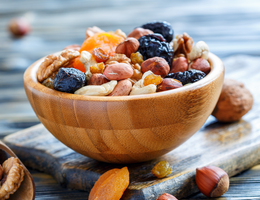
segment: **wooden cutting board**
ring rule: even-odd
[[[130,172],[130,184],[122,199],[143,199],[150,200],[154,199],[164,192],[170,193],[179,198],[183,198],[198,192],[195,182],[195,168],[207,165],[212,165],[219,166],[232,176],[259,163],[260,157],[260,124],[259,107],[255,104],[253,109],[248,113],[244,119],[236,123],[224,124],[218,122],[211,116],[200,130],[186,142],[176,149],[158,159],[147,162],[127,165]],[[89,192],[100,175],[110,169],[123,167],[126,165],[110,164],[96,161],[87,157],[82,156],[64,145],[55,138],[41,124],[29,128],[6,137],[2,140],[13,150],[26,166],[40,170],[50,174],[64,187],[82,190]],[[173,172],[165,178],[159,179],[152,175],[151,170],[156,163],[161,160],[167,160],[173,167]]]

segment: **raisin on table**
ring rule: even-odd
[[[188,71],[172,73],[170,73],[164,78],[171,78],[179,80],[184,85],[189,83],[193,83],[205,77],[207,75],[203,72],[198,70],[190,70]]]
[[[86,77],[84,73],[74,68],[60,68],[57,74],[54,79],[53,85],[54,89],[62,92],[73,93],[78,89],[84,86],[85,85]]]

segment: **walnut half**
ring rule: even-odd
[[[1,181],[0,194],[0,198],[1,200],[8,199],[11,194],[15,193],[18,188],[19,188],[21,184],[24,179],[24,169],[20,162],[18,158],[10,157],[10,158],[6,160],[3,164],[3,177]]]
[[[52,54],[47,56],[41,64],[37,72],[37,78],[39,82],[43,82],[46,79],[53,73],[59,70],[59,68],[64,67],[68,67],[73,61],[76,57],[80,56],[80,53],[77,51],[70,49],[65,49],[67,50],[63,50],[60,55],[56,55]]]

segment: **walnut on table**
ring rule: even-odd
[[[4,200],[9,198],[11,194],[15,193],[20,186],[22,182],[24,179],[24,169],[20,162],[18,158],[11,157],[5,161],[2,166],[3,172],[1,181],[0,194],[0,200]]]
[[[61,52],[61,54],[57,55],[52,54],[47,56],[41,64],[38,69],[37,74],[37,78],[39,82],[42,82],[50,76],[55,72],[59,70],[59,68],[64,67],[68,67],[72,65],[72,63],[76,57],[80,56],[80,53],[77,51],[70,49],[66,49]]]
[[[253,97],[249,90],[245,88],[244,84],[235,80],[229,79],[225,79],[224,81],[222,90],[219,99],[215,108],[212,114],[218,121],[225,122],[233,122],[238,120],[242,118],[243,114],[244,115],[252,108],[253,104]]]

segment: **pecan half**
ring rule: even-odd
[[[4,176],[2,180],[1,181],[0,194],[0,198],[1,200],[8,199],[10,195],[14,193],[20,186],[24,178],[24,171],[23,167],[20,163],[19,159],[18,158],[10,157],[10,158],[6,160],[3,164],[3,168]]]
[[[41,64],[38,69],[37,74],[37,78],[39,82],[41,82],[45,80],[47,78],[54,72],[58,71],[60,67],[67,67],[71,65],[75,58],[79,56],[80,54],[79,52],[71,49],[65,49],[67,50],[63,50],[60,55],[56,55],[52,54],[47,56],[43,62]]]
[[[175,56],[178,57],[178,55],[183,54],[184,54],[187,59],[188,59],[188,56],[192,49],[193,44],[193,40],[188,34],[184,32],[185,33],[176,35],[175,39],[173,41],[173,49],[175,53]]]

